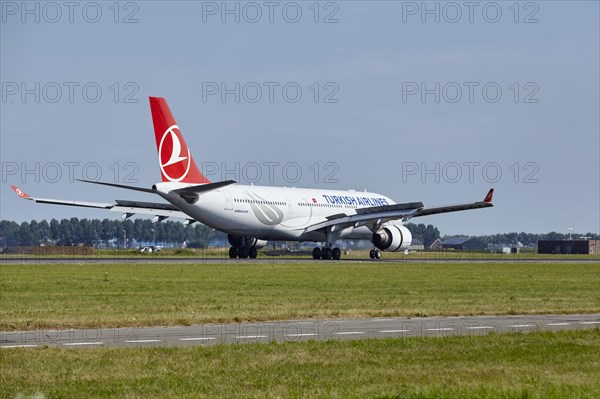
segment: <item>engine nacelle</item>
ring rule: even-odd
[[[407,228],[401,225],[389,224],[391,225],[385,225],[372,236],[372,242],[377,248],[383,251],[391,252],[404,251],[412,244],[412,234]]]
[[[246,236],[240,236],[228,235],[228,240],[230,244],[234,247],[239,247],[244,246],[248,248],[254,247],[259,249],[267,245],[268,241],[258,239],[254,237]]]
[[[246,236],[245,238],[244,236],[246,246],[249,248],[254,247],[258,249],[265,247],[268,243],[268,241],[255,238],[256,237],[250,237]]]

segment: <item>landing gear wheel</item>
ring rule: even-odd
[[[370,259],[375,259],[375,250],[370,250],[369,255]]]
[[[336,247],[337,248],[333,248],[332,253],[332,258],[335,260],[339,260],[341,257],[341,251],[340,249]]]
[[[326,247],[321,250],[321,258],[324,260],[330,260],[332,257],[332,249],[328,247]]]
[[[375,259],[380,259],[381,257],[381,251],[377,250],[375,250]]]
[[[257,257],[257,249],[254,247],[252,247],[248,249],[248,257],[252,259],[256,259]]]
[[[238,251],[238,254],[240,259],[244,259],[248,257],[249,253],[248,248],[246,247],[240,247]]]
[[[229,256],[231,259],[235,259],[238,255],[238,249],[235,247],[230,247],[229,252]]]
[[[317,260],[321,258],[321,249],[319,247],[315,247],[312,252],[312,255],[313,259]]]

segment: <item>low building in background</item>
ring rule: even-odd
[[[424,250],[424,245],[421,241],[420,239],[414,238],[413,237],[411,244],[408,248],[410,250]]]
[[[487,250],[490,252],[506,254],[518,254],[520,253],[520,249],[522,245],[519,242],[517,246],[512,246],[508,244],[497,244],[489,243],[487,246]]]
[[[452,237],[441,241],[441,246],[443,250],[450,249],[454,250],[477,251],[484,251],[487,249],[487,245],[482,241],[476,238],[472,237]]]
[[[585,254],[600,255],[600,240],[538,240],[538,253],[543,254]]]
[[[430,244],[428,249],[433,250],[441,250],[442,248],[441,240],[440,239],[436,239],[433,243]]]

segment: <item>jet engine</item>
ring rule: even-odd
[[[412,239],[412,234],[407,228],[401,225],[391,224],[382,226],[382,228],[373,234],[372,239],[373,244],[379,249],[383,251],[391,252],[404,251],[411,245]]]
[[[255,238],[256,237],[246,237],[248,236],[244,237],[246,244],[247,247],[253,247],[259,249],[264,247],[267,245],[268,241]]]
[[[267,245],[268,241],[258,239],[254,237],[246,236],[240,236],[228,235],[228,240],[230,244],[234,247],[240,247],[244,246],[248,248],[254,247],[259,249]]]

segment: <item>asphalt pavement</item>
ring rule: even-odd
[[[372,339],[394,337],[419,337],[472,336],[493,333],[524,333],[536,331],[556,331],[600,328],[600,314],[586,314],[582,315],[543,315],[404,318],[382,318],[331,320],[306,320],[248,323],[210,324],[191,326],[111,328],[0,332],[0,349],[19,348],[31,348],[49,346],[64,348],[133,347],[146,347],[150,346],[167,347],[206,345],[281,342],[295,342],[309,340]]]

